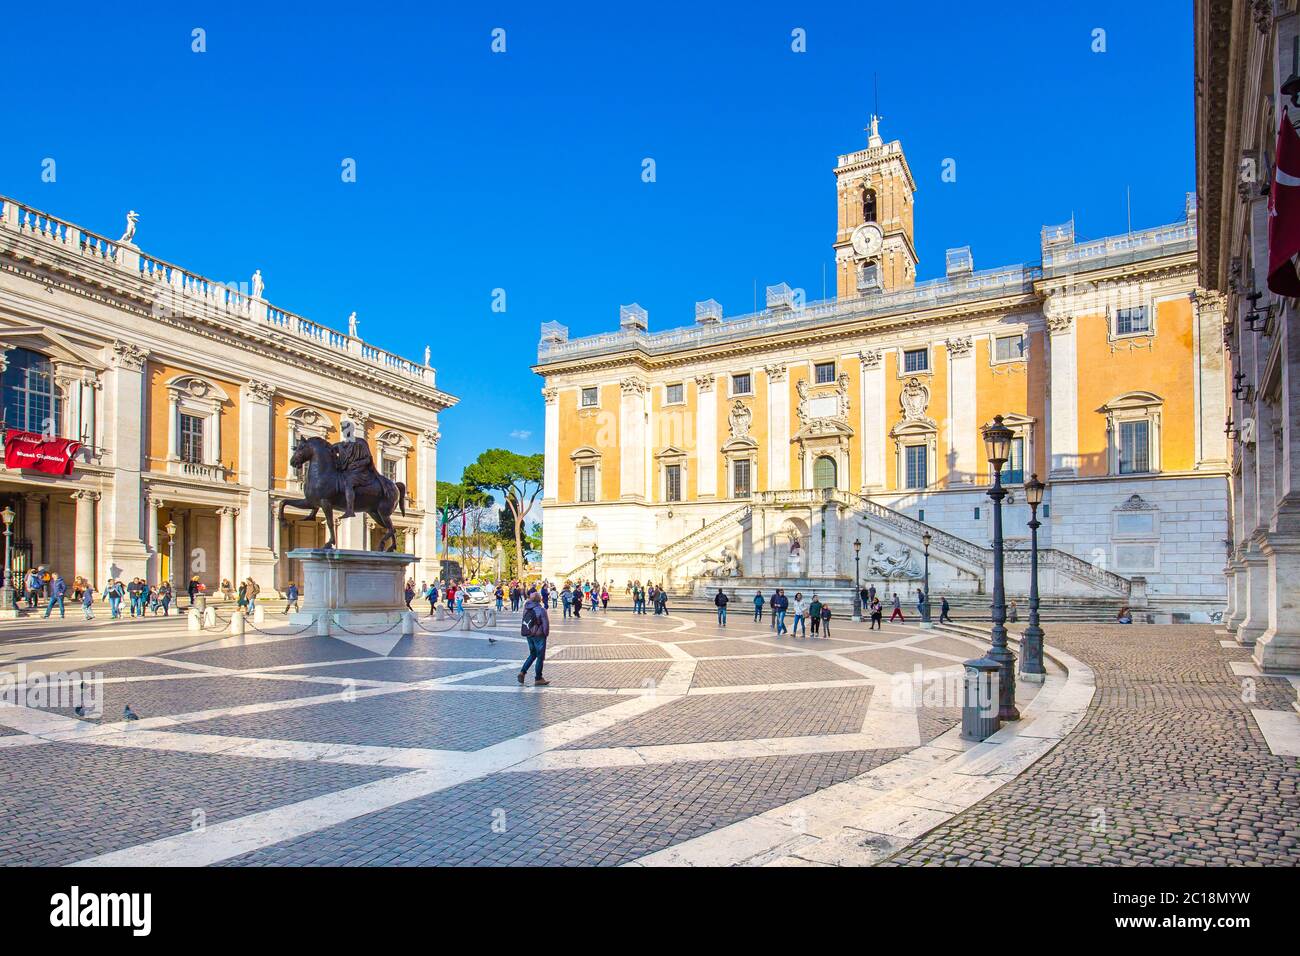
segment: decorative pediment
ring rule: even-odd
[[[46,355],[56,366],[67,365],[98,372],[107,368],[93,352],[73,343],[58,333],[43,326],[25,324],[0,327],[0,356],[11,348],[24,348]]]
[[[379,445],[400,450],[409,450],[412,446],[411,441],[402,433],[395,429],[387,429],[377,436],[376,441]]]
[[[822,418],[810,421],[801,427],[793,437],[793,441],[803,443],[819,439],[830,439],[835,441],[846,440],[854,436],[854,430],[844,421],[833,418]]]
[[[656,453],[654,457],[658,460],[665,460],[670,461],[684,459],[688,457],[688,453],[684,450],[678,447],[670,445]]]
[[[327,437],[334,427],[328,416],[316,409],[306,406],[301,406],[287,413],[286,418],[299,434],[306,436]]]
[[[725,454],[729,454],[739,452],[753,451],[758,449],[758,444],[753,438],[746,436],[732,438],[721,446],[720,451]]]
[[[177,400],[189,400],[203,403],[220,404],[230,401],[229,396],[221,386],[198,375],[180,375],[169,380],[165,385]]]
[[[1117,397],[1097,410],[1103,414],[1129,410],[1146,409],[1163,404],[1163,399],[1154,393],[1139,390],[1126,393]]]
[[[1113,510],[1118,511],[1154,511],[1159,509],[1156,505],[1143,499],[1140,495],[1135,493],[1119,505]]]
[[[581,446],[573,451],[569,456],[572,461],[577,462],[591,462],[598,461],[602,456],[597,450],[589,446]]]

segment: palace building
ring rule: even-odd
[[[210,589],[251,576],[266,590],[302,578],[287,552],[324,543],[323,521],[305,522],[306,511],[291,508],[281,522],[280,503],[300,497],[303,476],[289,463],[295,444],[312,435],[336,441],[346,420],[369,442],[377,468],[407,487],[406,515],[394,514],[400,547],[422,557],[416,573],[432,580],[438,574],[435,508],[438,417],[457,400],[436,387],[433,367],[380,350],[357,338],[355,320],[347,335],[271,305],[264,298],[260,270],[245,288],[213,281],[146,254],[134,242],[136,215],[131,213],[124,237],[115,241],[0,196],[0,348],[7,466],[0,476],[0,505],[13,509],[12,558],[15,572],[44,565],[70,579],[79,574],[102,588],[110,577],[175,581],[180,588],[195,575]],[[338,524],[340,547],[374,546],[379,531],[361,515]]]
[[[1075,238],[1072,222],[1042,229],[1040,263],[976,270],[969,247],[948,249],[942,277],[917,281],[915,183],[900,141],[884,142],[874,118],[867,147],[838,157],[836,166],[835,299],[813,302],[783,283],[767,287],[765,310],[732,317],[714,299],[695,303],[695,324],[652,333],[645,309],[623,306],[617,331],[572,340],[560,322],[544,324],[535,371],[545,379],[545,572],[549,577],[590,576],[666,581],[678,589],[808,582],[822,590],[851,587],[855,576],[905,592],[921,575],[927,533],[933,590],[952,594],[984,592],[990,585],[992,518],[981,426],[1000,414],[1016,435],[1002,478],[1012,491],[1005,514],[1009,590],[1025,594],[1029,514],[1020,485],[1033,473],[1048,481],[1040,535],[1044,594],[1149,608],[1155,619],[1214,616],[1225,607],[1223,571],[1229,504],[1221,303],[1197,289],[1197,208],[1190,195],[1174,223],[1088,242]]]

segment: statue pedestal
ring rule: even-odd
[[[407,611],[404,594],[408,567],[419,559],[415,556],[402,553],[328,549],[297,549],[289,552],[289,558],[302,561],[302,609],[289,618],[295,625],[318,624],[316,635],[325,635],[343,628],[362,630],[387,627],[400,622]]]

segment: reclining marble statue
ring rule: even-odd
[[[325,549],[335,549],[335,509],[341,509],[343,518],[351,517],[358,511],[366,513],[385,531],[378,543],[379,551],[396,551],[397,537],[391,516],[396,509],[405,517],[406,484],[388,479],[376,469],[367,442],[345,428],[343,441],[332,444],[319,437],[310,437],[297,444],[289,463],[295,467],[307,466],[301,499],[282,501],[279,516],[282,521],[286,505],[310,510],[306,520],[314,520],[318,510],[323,511],[328,531]]]

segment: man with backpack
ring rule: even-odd
[[[534,687],[548,686],[550,682],[543,678],[543,668],[547,638],[549,634],[549,619],[546,608],[539,602],[537,593],[535,589],[529,592],[524,608],[520,634],[527,639],[529,654],[517,676],[518,683],[524,685],[528,667],[536,661]]]
[[[728,596],[719,588],[715,597],[714,602],[717,609],[717,617],[718,625],[722,627],[726,627]]]

